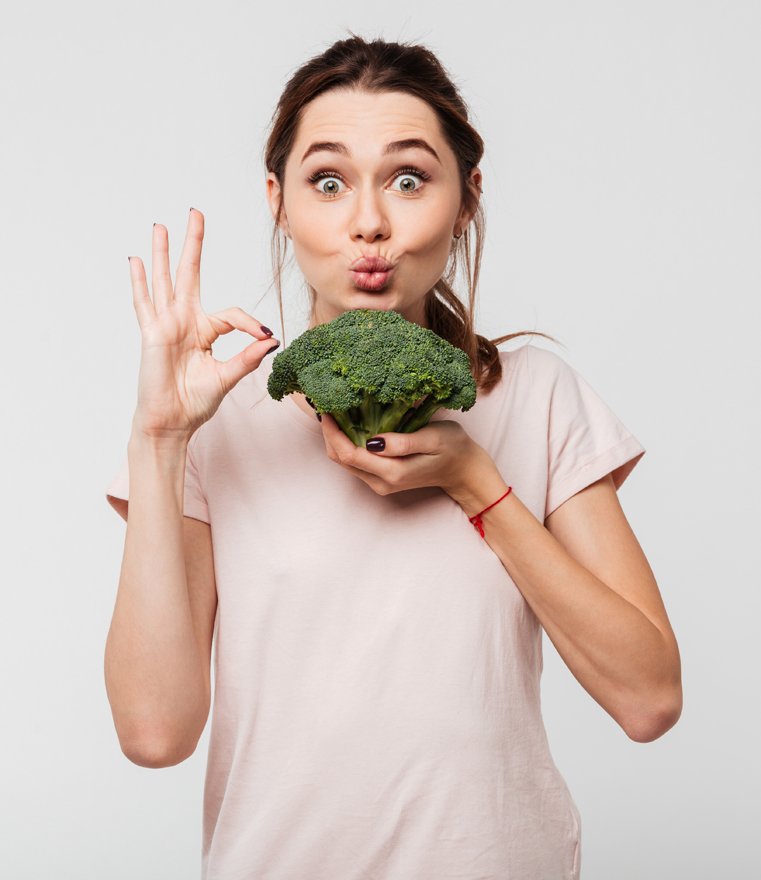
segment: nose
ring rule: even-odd
[[[390,225],[381,194],[371,187],[362,187],[358,193],[355,203],[355,210],[351,219],[350,233],[353,240],[371,243],[387,239],[390,233]]]

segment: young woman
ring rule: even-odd
[[[554,353],[530,345],[505,353],[473,330],[475,292],[482,242],[480,138],[468,121],[466,106],[435,56],[422,47],[353,38],[336,44],[296,72],[280,99],[266,153],[267,196],[275,222],[275,252],[289,241],[311,294],[311,327],[356,308],[393,309],[467,351],[479,388],[477,404],[467,413],[438,410],[429,426],[411,435],[385,433],[366,449],[354,447],[328,414],[319,420],[302,394],[275,403],[265,390],[276,342],[271,331],[238,307],[207,315],[201,308],[199,274],[204,218],[192,208],[174,286],[170,276],[166,228],[154,226],[152,297],[140,258],[129,260],[134,302],[143,337],[138,403],[124,468],[109,488],[109,501],[127,520],[125,552],[105,661],[107,690],[123,752],[146,768],[174,765],[193,753],[209,714],[211,649],[216,643],[214,704],[204,806],[203,877],[324,880],[480,878],[534,880],[579,876],[579,814],[550,755],[540,712],[541,632],[543,628],[580,684],[638,743],[656,739],[677,722],[682,704],[678,648],[650,567],[619,505],[616,492],[645,450],[579,375]],[[212,358],[213,341],[236,328],[255,340],[226,364]],[[470,287],[467,308],[452,291],[458,263]]]

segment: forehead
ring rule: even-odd
[[[339,89],[323,94],[307,105],[302,116],[292,155],[298,162],[311,143],[327,141],[344,143],[353,152],[352,146],[366,150],[374,144],[379,152],[388,142],[416,138],[421,138],[429,142],[441,156],[448,151],[438,118],[432,108],[423,100],[407,93],[393,92],[374,93],[363,91]]]

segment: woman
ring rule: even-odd
[[[357,449],[327,414],[319,421],[302,394],[276,402],[266,395],[273,333],[239,308],[206,316],[198,299],[203,216],[193,208],[173,289],[165,227],[154,226],[152,300],[140,259],[130,259],[134,302],[143,337],[138,403],[125,465],[108,496],[128,522],[120,584],[106,650],[106,685],[122,749],[133,762],[149,767],[173,766],[193,753],[209,713],[211,645],[215,634],[215,692],[204,806],[203,876],[207,878],[504,878],[532,880],[579,876],[579,815],[549,753],[539,705],[542,627],[585,690],[639,743],[656,739],[677,722],[681,708],[679,652],[654,578],[615,494],[645,450],[577,373],[555,354],[529,345],[507,353],[474,332],[472,315],[482,240],[480,157],[484,147],[455,88],[434,56],[423,48],[354,38],[339,42],[296,72],[282,95],[266,150],[267,196],[273,216],[279,280],[282,235],[290,242],[312,297],[311,327],[353,308],[393,309],[466,350],[479,386],[478,401],[468,413],[439,410],[427,427],[411,435],[388,433]],[[213,360],[211,344],[234,328],[255,340],[226,364]],[[470,285],[469,309],[452,292],[458,261]]]

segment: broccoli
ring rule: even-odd
[[[411,433],[426,425],[435,411],[442,407],[467,411],[475,404],[476,388],[467,354],[433,332],[403,318],[399,313],[389,310],[354,309],[344,312],[332,321],[310,328],[274,357],[267,391],[276,401],[293,392],[304,392],[318,413],[329,413],[356,446],[365,446],[367,439],[383,432]],[[417,409],[414,404],[423,398]]]

